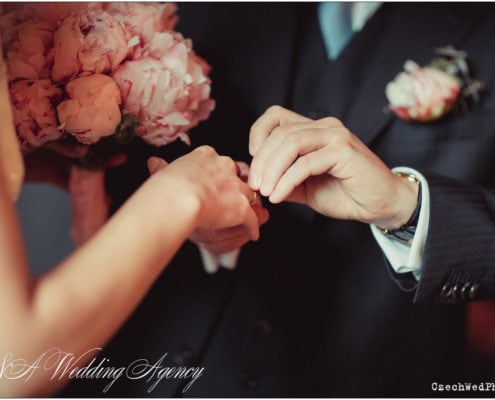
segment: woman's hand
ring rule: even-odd
[[[183,204],[192,207],[195,211],[195,229],[211,231],[242,226],[251,240],[257,240],[259,236],[259,228],[257,216],[250,203],[255,199],[254,193],[248,186],[237,174],[236,164],[231,158],[224,156],[219,156],[214,149],[208,146],[201,146],[190,153],[176,160],[169,165],[164,161],[155,157],[150,158],[148,165],[151,174],[160,174],[167,179],[167,189],[176,191]]]
[[[216,254],[222,254],[231,252],[240,248],[251,240],[246,227],[241,224],[236,226],[217,230],[203,229],[196,229],[189,239],[194,243]],[[267,209],[263,207],[261,200],[259,196],[255,196],[251,202],[251,206],[257,217],[259,227],[267,222],[269,217],[269,213]],[[238,169],[238,175],[244,183],[246,182],[249,174],[249,166],[243,162],[236,162]]]

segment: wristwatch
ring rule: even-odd
[[[421,182],[414,174],[395,173],[402,177],[407,178],[409,182],[413,182],[418,184],[418,195],[416,207],[413,213],[408,221],[403,225],[400,228],[391,230],[377,227],[382,233],[394,239],[396,239],[402,242],[408,242],[412,240],[416,231],[416,228],[418,223],[421,206],[422,193],[421,192]]]

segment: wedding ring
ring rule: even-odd
[[[250,204],[254,204],[256,201],[258,197],[258,195],[256,191],[254,191],[253,194],[253,198],[251,202],[250,203]]]

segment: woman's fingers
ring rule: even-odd
[[[154,174],[155,173],[161,169],[166,167],[168,164],[166,161],[160,158],[156,157],[150,157],[147,161],[147,165],[150,175]]]

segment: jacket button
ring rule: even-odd
[[[480,286],[480,284],[476,283],[472,285],[469,290],[469,297],[470,299],[474,299],[478,293]]]
[[[311,110],[307,112],[307,116],[312,119],[317,119],[321,118],[321,111],[315,110]]]
[[[239,377],[239,382],[240,386],[246,389],[255,389],[257,386],[258,382],[254,377],[250,376],[246,373],[242,372]]]
[[[181,366],[185,366],[192,360],[194,356],[194,352],[188,347],[183,347],[179,353],[174,356],[174,361],[177,365]]]
[[[267,335],[270,334],[272,327],[271,329],[271,324],[265,319],[260,318],[254,321],[254,328],[255,332],[263,335]]]

